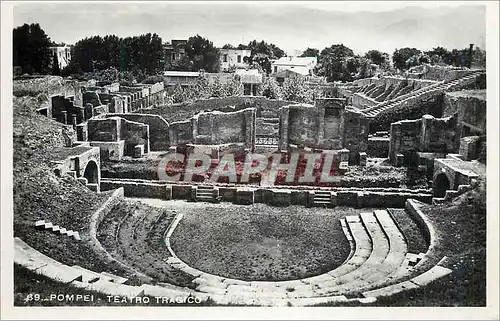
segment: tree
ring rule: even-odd
[[[408,69],[412,67],[420,65],[425,63],[429,63],[431,60],[429,56],[423,53],[419,53],[421,54],[416,54],[409,58],[406,62],[406,68]]]
[[[162,40],[157,34],[149,34],[124,38],[120,38],[114,35],[110,35],[103,37],[95,36],[78,41],[74,46],[72,52],[72,61],[79,67],[74,69],[80,69],[84,72],[93,72],[97,70],[105,70],[109,68],[115,68],[121,71],[132,71],[139,74],[138,70],[153,75],[164,69],[164,52]]]
[[[369,50],[365,55],[364,57],[368,59],[373,63],[379,66],[380,68],[385,70],[389,68],[389,56],[387,53],[376,50]]]
[[[58,58],[56,51],[53,55],[52,66],[52,75],[58,75],[60,74],[60,70]]]
[[[24,72],[31,73],[45,73],[49,71],[49,67],[51,63],[52,56],[49,48],[52,44],[51,40],[37,22],[29,25],[25,24],[17,28],[13,29],[13,66],[20,66]]]
[[[305,77],[288,77],[284,82],[282,87],[283,99],[286,100],[304,103],[310,102],[310,98],[311,94],[305,82]]]
[[[214,46],[212,42],[207,39],[200,36],[201,35],[197,35],[189,38],[185,46],[186,54],[192,63],[192,71],[198,71],[203,69],[207,72],[214,73],[219,71],[219,58],[220,54],[218,49]]]
[[[421,51],[415,48],[414,48],[404,47],[406,48],[397,49],[394,51],[392,59],[395,67],[400,70],[403,70],[407,68],[407,66],[406,62],[412,57],[416,55],[420,55]]]
[[[352,81],[352,70],[354,66],[354,62],[348,62],[348,58],[355,57],[354,52],[349,48],[341,44],[336,44],[322,50],[318,58],[318,65],[316,69],[318,75],[327,77],[327,81]]]
[[[302,57],[318,57],[319,55],[319,50],[315,48],[308,48],[299,56]]]
[[[222,46],[222,49],[235,49],[235,47],[233,45],[229,44],[224,44],[226,45]]]
[[[259,86],[257,95],[258,94],[260,96],[264,96],[271,99],[277,99],[279,100],[283,98],[283,94],[281,88],[275,78],[271,77],[265,77],[263,83]]]
[[[473,52],[472,61],[472,66],[476,67],[477,68],[486,68],[486,51],[481,49],[480,47],[476,46]]]
[[[452,52],[443,47],[438,46],[429,51],[427,51],[424,53],[430,57],[431,64],[432,63],[440,63],[449,64],[447,65],[453,64],[454,61]]]
[[[251,54],[250,61],[253,62],[257,62],[267,73],[271,73],[271,66],[270,59],[278,59],[285,56],[285,52],[274,44],[270,43],[269,44],[264,41],[263,40],[259,42],[255,40],[250,41],[246,49],[251,50]]]

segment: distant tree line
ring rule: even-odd
[[[13,30],[13,54],[14,66],[20,66],[24,73],[49,73],[66,75],[75,74],[92,73],[110,78],[126,79],[135,78],[145,80],[148,76],[157,75],[164,70],[219,72],[220,51],[210,40],[198,35],[189,38],[183,46],[185,54],[180,60],[170,61],[161,37],[156,34],[149,33],[138,36],[121,38],[114,35],[89,37],[78,41],[72,48],[70,65],[59,71],[57,56],[51,54],[49,47],[55,45],[38,23],[26,24]],[[429,51],[424,51],[408,47],[396,49],[392,55],[392,61],[387,53],[372,49],[363,55],[356,55],[353,50],[342,44],[335,44],[321,50],[314,48],[307,48],[301,56],[306,57],[317,57],[318,61],[314,74],[325,77],[329,81],[351,81],[355,79],[370,77],[381,71],[385,73],[396,73],[424,63],[464,66],[485,67],[486,61],[486,52],[478,47],[448,50],[442,47],[437,47]],[[271,61],[286,56],[285,52],[275,44],[253,40],[246,45],[240,44],[236,47],[229,44],[224,45],[222,49],[250,49],[250,56],[246,62],[252,67],[267,74],[271,74]],[[109,69],[113,71],[102,73]]]
[[[336,44],[321,50],[314,48],[308,48],[302,53],[302,57],[318,57],[318,64],[315,70],[316,75],[326,77],[328,81],[351,81],[355,79],[370,77],[374,75],[378,70],[387,73],[394,73],[406,70],[412,67],[426,63],[456,66],[475,67],[484,68],[486,64],[486,52],[479,47],[448,50],[442,47],[437,47],[429,51],[422,51],[418,49],[406,47],[395,50],[392,56],[392,65],[389,54],[376,50],[371,50],[362,55],[355,55],[353,50],[341,44]]]

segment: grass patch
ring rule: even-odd
[[[426,252],[428,248],[428,245],[426,241],[422,230],[408,214],[404,209],[389,208],[388,210],[398,226],[402,231],[404,235],[407,242],[408,248],[408,252],[417,254]]]
[[[289,280],[312,276],[327,272],[339,266],[347,257],[350,251],[350,246],[341,228],[339,219],[345,216],[358,214],[359,210],[345,207],[337,207],[333,209],[315,208],[306,208],[302,206],[274,207],[262,204],[255,204],[248,206],[239,206],[225,203],[215,204],[184,203],[186,207],[178,209],[186,213],[171,238],[172,247],[178,256],[189,265],[206,272],[231,278],[246,280]]]

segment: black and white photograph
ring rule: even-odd
[[[498,1],[470,1],[90,1],[2,2],[2,213],[2,319],[106,318],[111,319],[334,319],[350,317],[377,319],[498,319],[498,164],[499,105],[498,92]]]

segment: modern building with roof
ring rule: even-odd
[[[299,76],[300,77],[310,76],[313,75],[313,71],[317,64],[317,57],[283,57],[279,59],[271,62],[271,66],[272,72],[271,76],[275,78],[281,84],[286,78]]]
[[[240,68],[244,68],[248,66],[250,61],[251,50],[245,49],[220,49],[220,67],[222,71],[229,71],[232,67]]]
[[[258,85],[262,84],[263,79],[262,74],[259,73],[258,70],[254,69],[247,70],[243,69],[237,69],[235,72],[235,78],[240,80],[244,87],[244,95],[256,95]]]

